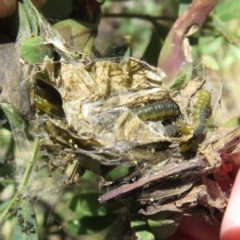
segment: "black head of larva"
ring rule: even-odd
[[[177,116],[178,114],[179,116],[179,108],[177,104],[173,101],[169,100],[165,100],[163,101],[159,101],[133,110],[133,111],[140,119],[144,121],[151,120],[160,120]]]

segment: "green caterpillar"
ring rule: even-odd
[[[204,129],[207,118],[210,114],[210,112],[211,106],[210,108],[211,100],[211,93],[206,90],[201,90],[196,93],[197,102],[194,106],[194,107],[192,115],[193,122],[195,123],[195,128],[193,133],[196,137],[197,136],[201,135]]]
[[[177,130],[184,134],[188,133],[186,134],[192,133],[193,137],[186,142],[180,144],[180,148],[181,152],[186,152],[190,150],[196,143],[201,135],[205,127],[207,118],[209,117],[211,108],[210,103],[211,105],[211,95],[209,91],[202,89],[197,92],[195,96],[196,100],[196,102],[193,107],[192,118],[192,124],[188,124],[183,122],[184,121],[179,121],[177,124]]]
[[[179,109],[178,105],[174,102],[170,100],[166,100],[162,101],[159,101],[151,104],[145,105],[147,106],[140,107],[132,111],[140,118],[140,119],[144,121],[151,120],[160,120],[172,117],[179,115]]]

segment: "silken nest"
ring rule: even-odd
[[[164,239],[175,231],[178,224],[184,216],[200,216],[212,224],[220,225],[228,200],[228,192],[219,184],[225,173],[220,170],[226,154],[235,151],[236,145],[231,143],[239,136],[239,129],[222,129],[211,125],[211,117],[220,101],[222,90],[222,81],[220,69],[216,61],[210,56],[203,56],[198,64],[189,71],[181,71],[171,84],[166,84],[166,74],[159,68],[150,65],[144,61],[129,57],[104,58],[96,57],[93,41],[95,36],[93,31],[85,40],[86,48],[82,51],[71,46],[64,35],[64,23],[52,27],[40,14],[30,1],[24,0],[19,5],[20,27],[17,47],[24,77],[22,83],[26,87],[32,110],[27,114],[28,130],[31,137],[40,139],[38,155],[47,160],[50,173],[61,172],[64,184],[68,186],[81,183],[81,177],[87,169],[101,176],[99,202],[105,206],[112,202],[125,202],[131,211],[144,217],[153,233],[160,239]],[[127,232],[130,239],[136,239],[136,234]]]

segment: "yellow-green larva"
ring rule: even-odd
[[[169,100],[165,100],[163,101],[159,101],[133,110],[133,111],[140,119],[144,121],[151,120],[160,120],[177,116],[178,114],[179,116],[179,108],[177,104],[173,101]]]
[[[176,130],[180,133],[184,135],[189,135],[193,134],[194,128],[195,128],[194,124],[188,123],[183,120],[184,119],[179,118],[178,120],[177,118],[176,125]]]
[[[192,118],[194,125],[195,123],[195,128],[193,133],[195,136],[199,136],[203,132],[207,118],[210,112],[211,108],[210,103],[211,105],[211,95],[209,91],[203,89],[197,92],[195,98],[196,96],[197,100],[192,113]]]
[[[193,107],[192,116],[192,124],[182,124],[181,127],[179,123],[178,127],[178,131],[179,130],[183,133],[192,131],[193,137],[186,142],[184,142],[180,144],[180,148],[181,152],[186,152],[190,150],[196,143],[201,135],[205,127],[206,123],[206,121],[210,113],[211,109],[211,95],[209,91],[202,89],[197,92],[195,96],[196,100],[196,102]]]

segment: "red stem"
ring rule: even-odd
[[[219,0],[194,0],[189,7],[177,20],[174,24],[169,33],[166,39],[160,54],[158,66],[168,75],[168,83],[172,81],[175,77],[180,69],[183,65],[189,63],[182,49],[182,45],[188,31],[192,26],[196,26],[198,30],[200,29],[208,16]]]

